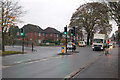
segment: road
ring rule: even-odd
[[[111,49],[109,54],[105,56],[102,56],[93,63],[89,65],[86,69],[83,70],[73,78],[118,78],[119,74],[118,76],[118,48],[116,47],[117,48]]]
[[[87,64],[88,65],[90,64],[90,61],[95,62],[97,63],[97,59],[98,60],[102,57],[104,52],[102,51],[92,51],[91,47],[87,46],[88,47],[77,47],[77,51],[79,51],[79,53],[75,53],[71,55],[55,55],[60,52],[60,47],[36,47],[37,52],[25,54],[14,55],[3,57],[3,63],[2,70],[3,73],[2,77],[5,78],[64,78],[68,76],[72,73],[76,71],[77,69],[82,68]],[[117,50],[116,48],[112,49],[111,51]],[[112,77],[116,77],[116,74],[115,76]],[[14,62],[17,61],[17,63]],[[43,55],[45,56],[42,56]],[[89,61],[89,64],[88,63]]]

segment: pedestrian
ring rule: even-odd
[[[106,44],[105,53],[105,55],[109,54],[109,46],[110,45]]]

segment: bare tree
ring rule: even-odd
[[[22,15],[26,12],[24,11],[23,10],[22,6],[19,5],[19,2],[18,2],[11,0],[3,0],[1,1],[2,7],[1,5],[2,11],[2,22],[1,20],[2,28],[2,51],[5,51],[4,44],[4,34],[9,31],[9,29],[10,27],[15,25],[15,22],[21,21],[18,19],[22,16],[24,16]]]
[[[109,25],[109,20],[108,9],[105,5],[101,3],[96,2],[94,3],[88,3],[80,6],[72,16],[71,19],[71,23],[70,21],[69,27],[71,27],[76,26],[77,30],[85,30],[87,34],[87,44],[89,44],[89,38],[95,33],[100,31],[101,30],[105,30],[107,33],[109,30],[109,33],[112,29],[112,27],[107,25]]]

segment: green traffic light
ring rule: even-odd
[[[73,36],[73,34],[70,35]]]
[[[64,32],[65,35],[67,35],[67,32]]]
[[[23,33],[21,33],[21,36],[23,36]]]

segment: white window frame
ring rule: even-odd
[[[41,33],[38,33],[38,36],[41,36]]]

